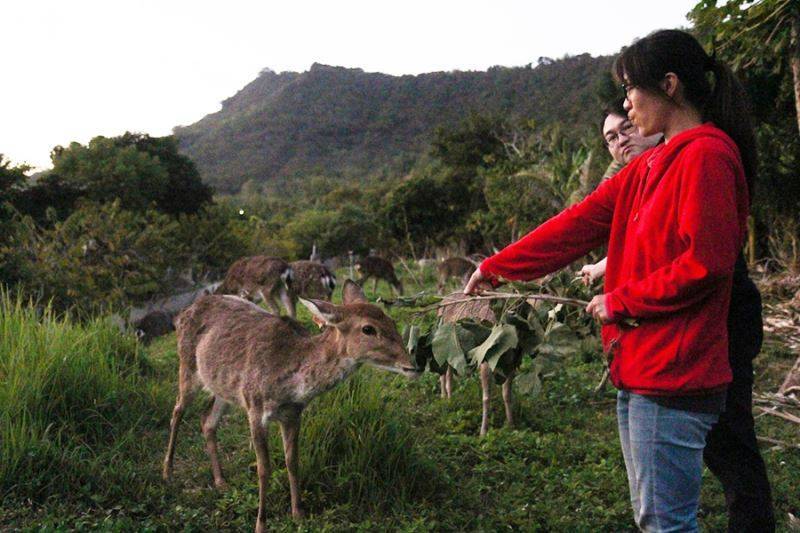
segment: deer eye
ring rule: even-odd
[[[366,325],[362,327],[362,332],[366,335],[376,335],[376,329],[372,326],[370,325]]]

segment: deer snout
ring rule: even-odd
[[[422,371],[416,367],[404,345],[401,348],[401,353],[397,359],[395,365],[405,377],[413,379],[419,378],[422,373]]]
[[[399,344],[391,350],[383,350],[382,353],[376,354],[367,358],[366,362],[374,367],[388,371],[401,374],[409,378],[414,378],[419,377],[421,371],[415,366],[405,348],[402,344]]]

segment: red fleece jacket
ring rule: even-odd
[[[608,256],[605,279],[606,305],[613,321],[602,329],[604,348],[612,352],[611,379],[618,388],[649,395],[684,395],[701,394],[722,388],[732,379],[728,359],[726,324],[734,264],[744,240],[749,201],[748,192],[738,148],[724,132],[709,123],[680,133],[639,156],[580,203],[561,212],[518,241],[483,262],[479,268],[487,277],[525,280],[536,278],[564,267],[596,247],[608,242]],[[622,327],[618,322],[625,317],[640,319],[638,328]]]

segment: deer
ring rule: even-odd
[[[253,256],[242,258],[233,263],[227,272],[223,282],[216,290],[216,294],[236,295],[242,298],[252,301],[263,301],[274,314],[280,315],[278,301],[280,300],[290,317],[296,318],[295,302],[291,292],[293,273],[289,263],[279,258],[264,256]]]
[[[491,308],[488,300],[473,300],[458,304],[448,305],[439,309],[439,316],[444,323],[453,323],[465,318],[470,318],[495,323],[497,319]],[[484,437],[488,432],[490,417],[490,394],[493,377],[491,368],[487,362],[479,364],[479,372],[482,396],[482,418],[479,436]],[[502,394],[506,418],[506,422],[509,427],[514,427],[514,421],[512,405],[513,397],[512,387],[514,376],[512,372],[502,384]],[[452,385],[452,368],[448,365],[444,374],[440,376],[441,397],[449,399],[451,395]],[[470,299],[461,292],[454,292],[444,297],[441,303],[450,303]]]
[[[356,262],[355,269],[359,272],[360,277],[357,283],[363,287],[365,282],[370,278],[373,278],[373,295],[376,291],[378,279],[386,281],[392,288],[398,296],[402,294],[403,288],[401,283],[395,273],[394,268],[391,262],[383,258],[376,256],[366,256]]]
[[[292,280],[291,293],[294,299],[299,297],[320,299],[330,301],[334,290],[336,286],[336,278],[334,273],[321,263],[308,260],[299,260],[290,263],[289,265],[292,271]]]
[[[226,486],[219,460],[216,433],[220,420],[228,404],[238,404],[246,411],[253,445],[256,455],[259,486],[259,502],[255,532],[263,531],[266,524],[266,492],[271,475],[267,436],[268,422],[277,421],[280,426],[289,481],[292,515],[296,520],[304,516],[298,477],[298,453],[301,413],[311,400],[340,383],[364,363],[411,378],[417,378],[420,372],[413,364],[395,324],[378,306],[368,303],[361,288],[349,279],[343,286],[343,305],[335,305],[326,301],[300,299],[324,330],[314,337],[294,319],[274,315],[246,300],[232,295],[210,295],[202,297],[176,318],[179,361],[178,392],[170,424],[170,434],[163,466],[163,477],[167,482],[171,479],[178,426],[197,389],[202,387],[214,397],[201,422],[215,486],[221,488]]]
[[[456,277],[460,279],[462,286],[465,285],[469,278],[476,268],[476,264],[464,257],[451,257],[444,260],[437,265],[437,276],[438,280],[437,287],[437,292],[442,293],[445,286],[449,278]]]

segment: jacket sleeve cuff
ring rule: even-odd
[[[618,297],[613,292],[605,294],[605,307],[610,322],[616,322],[626,317],[626,311],[624,306]]]
[[[502,283],[497,275],[489,271],[486,265],[488,260],[484,260],[478,267],[485,281],[491,284],[492,288],[496,288],[503,284]]]

